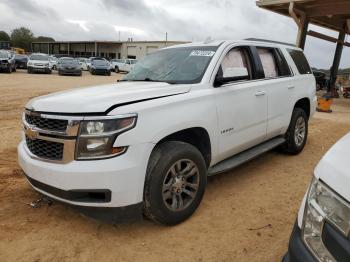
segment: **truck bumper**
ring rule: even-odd
[[[71,205],[83,213],[96,218],[107,217],[114,218],[114,221],[121,221],[117,217],[124,213],[127,217],[136,213],[142,214],[143,189],[147,166],[149,157],[154,145],[149,143],[130,146],[125,154],[113,158],[101,160],[81,161],[75,161],[65,164],[60,164],[34,159],[28,154],[25,142],[23,140],[18,147],[18,155],[19,163],[32,187],[37,191],[47,196],[52,199]]]
[[[294,225],[292,233],[290,239],[287,254],[283,257],[282,262],[315,262],[317,261],[304,243],[302,239],[301,232],[301,230],[296,222]]]

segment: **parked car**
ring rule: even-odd
[[[15,56],[15,60],[16,68],[21,69],[27,69],[28,56],[27,55],[17,54]]]
[[[39,53],[34,53],[30,55],[29,58],[27,65],[27,72],[31,74],[32,73],[39,72],[51,74],[52,70],[50,66],[49,57],[47,54]]]
[[[89,57],[86,61],[87,69],[87,71],[90,71],[91,63],[92,62],[90,58]]]
[[[86,215],[115,222],[142,218],[142,214],[159,223],[170,225],[178,224],[191,216],[198,207],[204,194],[208,176],[225,172],[275,147],[289,154],[299,154],[303,149],[308,137],[308,123],[315,111],[317,102],[315,78],[302,50],[293,46],[261,41],[210,41],[173,46],[151,53],[136,64],[133,70],[118,83],[73,90],[36,98],[26,103],[23,121],[25,137],[18,147],[19,162],[27,178],[34,189],[49,197],[75,206]]]
[[[75,59],[70,57],[63,57],[58,60],[58,74],[61,75],[75,75],[82,76],[82,72],[81,67],[78,60]]]
[[[106,75],[110,76],[111,74],[110,65],[108,61],[104,59],[94,59],[96,60],[92,60],[90,69],[90,73],[93,75],[99,74],[100,75]]]
[[[53,56],[49,56],[49,65],[52,71],[53,70],[57,70],[58,66],[58,58],[57,58]]]
[[[88,64],[88,58],[77,58],[77,60],[78,60],[82,70],[87,71],[89,71]]]
[[[315,261],[350,261],[350,241],[349,237],[350,229],[350,172],[348,163],[350,154],[350,132],[334,145],[325,155],[318,164],[314,171],[314,175],[308,190],[302,202],[296,222],[291,235],[288,252],[283,259],[284,262],[304,261],[302,262]]]
[[[4,71],[8,73],[15,72],[16,70],[16,66],[14,57],[11,53],[6,50],[0,50],[0,71]]]
[[[130,72],[131,70],[137,62],[139,60],[133,59],[112,59],[111,62],[113,70],[118,73],[119,72],[121,71],[126,72]]]

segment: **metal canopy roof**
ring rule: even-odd
[[[289,11],[290,3],[294,1],[294,8],[295,12],[301,14],[305,14],[309,18],[310,22],[316,25],[320,26],[340,32],[345,31],[345,33],[350,34],[350,0],[259,0],[256,2],[259,7],[284,15],[292,17],[291,16]]]

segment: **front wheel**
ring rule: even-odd
[[[285,136],[286,140],[286,143],[282,146],[282,150],[287,153],[296,155],[300,153],[303,149],[306,143],[308,135],[308,118],[304,110],[300,108],[295,108],[293,111],[292,118],[289,127]]]
[[[207,181],[207,168],[203,157],[199,150],[190,144],[176,141],[169,141],[159,145],[153,150],[148,164],[144,192],[144,212],[147,217],[159,223],[166,225],[174,225],[182,222],[191,216],[198,207],[204,194]]]

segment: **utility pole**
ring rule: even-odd
[[[168,36],[168,32],[166,32],[165,37],[165,46],[167,46]]]

